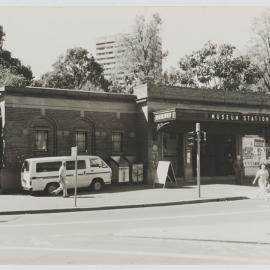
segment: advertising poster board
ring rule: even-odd
[[[243,162],[245,170],[245,175],[248,176],[253,176],[255,175],[258,168],[261,163],[268,163],[267,158],[266,152],[265,141],[264,139],[258,136],[244,136],[242,139],[242,148]]]
[[[172,165],[170,161],[160,161],[159,160],[154,183],[155,184],[163,184],[163,188],[165,187],[166,183],[167,179],[168,180],[172,183],[176,183],[175,184],[177,187],[177,183],[176,179]]]

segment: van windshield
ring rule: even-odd
[[[95,167],[104,168],[108,168],[108,167],[104,161],[102,159],[98,158],[91,158],[90,161],[90,167]]]
[[[29,172],[29,162],[25,160],[23,163],[21,170],[21,172],[25,172],[23,171]]]

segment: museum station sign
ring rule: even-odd
[[[212,112],[208,114],[210,115],[209,116],[210,120],[225,121],[234,121],[239,122],[237,121],[250,122],[270,122],[270,115],[252,114],[231,113]]]
[[[270,123],[270,115],[264,114],[259,114],[231,112],[222,112],[204,111],[188,110],[178,109],[174,108],[176,109],[171,109],[160,111],[153,112],[154,116],[154,122],[157,123],[170,121],[177,120],[203,121],[210,121],[231,122],[243,122],[266,123]]]

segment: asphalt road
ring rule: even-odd
[[[11,216],[0,216],[0,264],[25,265],[56,265],[60,264],[113,265],[148,265],[175,265],[234,264],[270,264],[270,201],[260,200],[246,200],[241,201],[210,203],[192,205],[116,210],[105,211]]]

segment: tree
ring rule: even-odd
[[[220,89],[230,91],[248,90],[250,87],[255,85],[261,79],[261,72],[256,66],[252,64],[249,56],[237,55],[235,47],[229,44],[222,44],[219,46],[209,41],[209,42],[205,44],[203,48],[183,57],[179,62],[180,70],[178,76],[178,80],[181,85],[197,87],[204,87],[216,89]]]
[[[5,34],[1,25],[0,28],[0,86],[5,85],[22,87],[26,86],[30,84],[33,78],[33,75],[30,67],[28,66],[24,66],[19,59],[12,57],[12,55],[10,51],[3,49],[3,46]]]
[[[98,88],[108,91],[109,82],[104,78],[103,73],[103,69],[95,60],[93,56],[89,56],[89,52],[87,50],[80,47],[68,49],[65,55],[60,56],[58,60],[53,64],[53,70],[42,75],[40,80],[34,83],[37,85],[40,85],[44,87],[61,88],[72,89],[86,90],[90,90]]]
[[[1,50],[3,45],[5,34],[3,30],[3,26],[0,25],[0,50]]]
[[[260,85],[263,91],[270,91],[270,10],[266,10],[260,17],[254,19],[252,27],[253,32],[255,35],[251,41],[250,52],[249,52],[252,60],[258,67],[261,72],[262,76],[260,83]]]
[[[133,84],[138,84],[144,82],[147,78],[151,77],[155,83],[161,80],[162,66],[162,58],[166,57],[166,53],[162,53],[160,33],[160,28],[162,24],[161,18],[158,14],[154,14],[149,22],[147,22],[145,16],[137,16],[135,22],[134,28],[132,33],[127,35],[123,35],[120,42],[121,46],[119,47],[124,49],[124,53],[120,54],[120,61],[122,62],[123,68],[125,71],[127,80],[132,80]]]
[[[174,86],[181,85],[180,82],[181,78],[180,75],[180,71],[173,67],[171,67],[171,68],[163,73],[163,76],[162,83],[166,85]]]
[[[29,83],[26,78],[22,75],[15,74],[11,73],[8,69],[1,69],[0,67],[0,85],[12,86],[17,87],[24,87],[28,85],[29,85]]]

